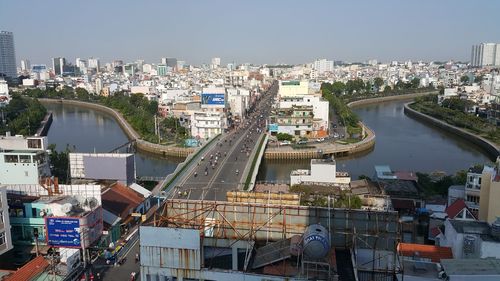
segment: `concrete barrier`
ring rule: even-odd
[[[411,117],[422,121],[456,135],[474,144],[484,150],[493,162],[500,154],[499,146],[492,142],[480,136],[478,136],[463,129],[449,124],[443,121],[420,112],[413,109],[408,106],[414,102],[409,102],[404,105],[404,113]]]
[[[259,140],[258,144],[252,153],[252,161],[249,162],[250,166],[245,169],[245,172],[242,178],[245,179],[244,190],[251,191],[254,189],[255,184],[255,180],[257,176],[258,172],[267,143],[269,136],[268,134],[264,134]],[[250,183],[248,180],[248,176],[250,176]],[[256,159],[254,164],[254,159]],[[251,176],[250,174],[251,171]],[[248,182],[248,186],[247,183]]]
[[[111,108],[98,104],[73,100],[55,99],[50,99],[42,98],[38,100],[43,104],[64,104],[87,108],[107,114],[115,119],[129,140],[135,140],[137,149],[140,151],[151,153],[157,155],[163,156],[186,157],[195,151],[195,148],[186,148],[173,146],[169,146],[151,143],[140,138],[140,134],[135,131],[132,127],[119,112]]]

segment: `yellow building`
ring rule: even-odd
[[[279,98],[298,96],[307,95],[309,94],[309,82],[307,81],[280,81],[279,89],[278,94]]]
[[[488,171],[483,173],[481,177],[481,183],[479,205],[479,219],[483,221],[487,221],[489,223],[493,223],[497,217],[500,217],[500,175],[499,171],[500,165],[500,158],[499,156],[495,169]]]

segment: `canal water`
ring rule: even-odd
[[[373,151],[343,159],[337,159],[337,170],[348,171],[353,179],[357,179],[361,174],[371,177],[375,174],[374,165],[389,165],[393,170],[421,172],[443,171],[449,173],[454,173],[459,170],[468,168],[474,164],[491,162],[483,150],[472,144],[459,138],[452,134],[445,132],[404,115],[404,104],[409,101],[393,101],[384,103],[362,106],[354,109],[366,125],[375,131],[376,137],[376,143]],[[274,160],[263,160],[258,176],[258,181],[288,181],[291,169],[309,169],[311,160],[301,160],[282,162]]]
[[[53,122],[48,133],[48,139],[50,144],[56,144],[56,150],[64,150],[68,145],[71,151],[80,152],[109,152],[119,146],[128,142],[128,139],[116,121],[110,116],[104,113],[90,109],[68,105],[56,104],[44,104],[48,110],[53,112]],[[137,176],[165,176],[174,171],[176,167],[183,159],[174,157],[162,158],[153,155],[136,152],[135,156]]]
[[[441,171],[452,173],[478,163],[486,163],[490,161],[484,152],[479,148],[450,134],[415,120],[405,115],[403,111],[404,101],[396,101],[359,107],[354,110],[368,126],[376,132],[376,144],[373,150],[362,154],[343,159],[337,159],[337,170],[348,171],[354,180],[360,175],[374,175],[374,165],[390,165],[393,170],[420,171],[424,172]],[[104,113],[85,108],[58,104],[51,104],[46,107],[54,113],[54,120],[48,134],[49,142],[57,145],[58,150],[64,149],[68,145],[77,152],[107,152],[128,141],[124,133],[114,119]],[[279,160],[263,160],[257,177],[258,181],[288,182],[291,169],[308,169],[310,160]],[[161,158],[147,154],[136,153],[137,176],[163,176],[171,173],[182,159],[178,158]]]

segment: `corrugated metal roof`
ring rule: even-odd
[[[49,264],[47,260],[45,260],[43,256],[38,256],[19,269],[14,273],[3,280],[6,281],[25,281],[30,280],[45,270],[45,269]]]
[[[401,256],[412,257],[417,257],[431,259],[432,262],[439,262],[443,259],[452,259],[453,257],[452,251],[451,247],[444,247],[429,245],[418,244],[406,243],[399,243],[397,248],[398,252]]]

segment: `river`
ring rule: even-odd
[[[374,175],[374,165],[390,165],[393,170],[420,171],[424,172],[441,171],[452,173],[478,163],[486,163],[491,161],[480,148],[453,135],[442,131],[415,120],[405,115],[403,109],[403,100],[359,107],[354,110],[368,126],[376,132],[376,144],[374,149],[361,155],[354,156],[344,159],[337,159],[337,170],[348,171],[354,180],[360,175]],[[51,104],[46,107],[54,113],[54,120],[48,134],[49,143],[55,143],[59,150],[64,149],[68,143],[76,152],[107,152],[128,141],[125,135],[114,119],[104,113],[90,109],[58,104]],[[281,160],[264,160],[259,170],[257,181],[266,181],[285,182],[289,180],[290,171],[294,169],[308,169],[310,161],[306,160],[285,161]],[[136,157],[137,176],[164,176],[174,170],[176,166],[182,159],[173,157],[161,158],[137,152]]]
[[[351,175],[352,179],[356,179],[361,175],[373,176],[375,174],[374,165],[389,165],[393,170],[421,172],[443,171],[449,173],[454,173],[459,170],[466,169],[475,164],[491,162],[483,150],[468,142],[451,134],[413,119],[404,114],[404,104],[409,101],[393,101],[357,107],[352,109],[358,114],[365,124],[375,131],[376,137],[376,143],[373,151],[343,159],[337,159],[337,170],[348,171]],[[288,181],[291,169],[309,169],[311,160],[300,160],[283,162],[274,160],[264,160],[259,170],[258,181]]]
[[[64,150],[68,144],[72,151],[79,152],[108,152],[123,144],[127,143],[128,139],[116,121],[109,115],[95,110],[68,105],[56,104],[44,104],[47,109],[53,112],[53,122],[48,133],[48,139],[50,144],[56,144],[56,150]],[[174,157],[161,158],[153,155],[136,152],[135,156],[137,176],[165,176],[174,171],[176,167],[183,159]]]

